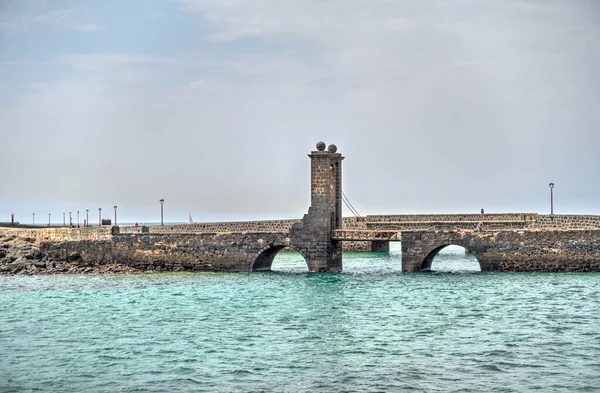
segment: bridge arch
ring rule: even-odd
[[[431,271],[432,264],[435,257],[444,249],[449,246],[458,246],[464,248],[465,252],[474,255],[480,268],[480,272],[484,270],[480,260],[477,257],[476,253],[471,249],[462,244],[454,243],[446,243],[448,244],[443,244],[436,247],[429,252],[425,257],[422,262],[421,271]]]
[[[306,263],[308,268],[310,268],[308,263],[309,259],[305,253],[299,249],[287,243],[274,243],[266,245],[253,255],[250,266],[250,271],[270,271],[272,266],[273,261],[276,256],[283,248],[288,247],[297,252],[303,257]]]

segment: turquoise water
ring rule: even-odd
[[[279,253],[274,268],[280,272],[243,274],[151,274],[145,275],[0,277],[0,392],[175,392],[179,391],[262,392],[340,392],[355,391],[404,392],[596,392],[600,390],[600,274],[478,274],[475,260],[460,249],[450,250],[434,260],[434,269],[453,272],[428,274],[400,274],[400,254],[344,254],[344,274],[308,274],[299,254]]]

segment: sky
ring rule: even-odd
[[[310,205],[309,154],[318,140],[335,144],[343,155],[343,191],[361,215],[376,214],[504,212],[550,212],[549,182],[554,182],[554,214],[600,214],[600,0],[112,0],[0,0],[0,221],[9,221],[12,212],[20,222],[47,222],[49,212],[53,222],[62,222],[62,212],[102,211],[110,219],[116,204],[121,222],[159,222],[161,197],[164,201],[165,222],[204,221],[301,218]]]

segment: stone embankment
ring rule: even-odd
[[[75,252],[71,252],[67,254],[60,249],[50,252],[42,249],[52,243],[47,243],[39,244],[35,238],[24,236],[18,236],[15,234],[10,236],[0,237],[0,274],[5,275],[19,275],[52,274],[61,273],[66,274],[97,273],[127,273],[138,272],[139,270],[128,266],[117,264],[99,264],[90,261],[84,262],[81,253]]]

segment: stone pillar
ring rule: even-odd
[[[371,252],[389,252],[390,248],[389,241],[372,241],[371,244]]]
[[[336,145],[330,145],[326,151],[324,142],[318,142],[317,150],[308,155],[311,160],[311,206],[301,222],[294,225],[290,231],[291,245],[302,251],[307,259],[310,272],[341,271],[342,267],[342,246],[340,241],[331,240],[331,229],[342,229],[342,161],[344,157],[338,152]]]

